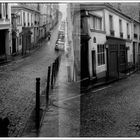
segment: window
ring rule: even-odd
[[[105,46],[103,45],[97,45],[97,50],[98,62],[98,66],[106,64],[105,63]]]
[[[33,17],[31,13],[31,23],[33,23],[33,18],[32,20]]]
[[[20,34],[19,41],[19,45],[23,44],[22,43],[22,36]]]
[[[28,12],[27,19],[28,25],[29,27],[29,14]]]
[[[25,12],[23,12],[23,20],[25,23]]]
[[[6,16],[5,5],[3,2],[3,16],[5,17]]]
[[[25,19],[25,12],[23,12],[23,18],[24,26],[26,26]]]
[[[137,31],[137,28],[135,23],[134,25],[134,33],[138,32]]]
[[[93,29],[100,30],[102,30],[102,18],[94,16],[93,19]]]
[[[113,16],[111,15],[109,15],[109,22],[110,30],[113,30]]]
[[[130,31],[129,30],[129,23],[127,23],[127,34],[128,36]]]
[[[119,19],[119,29],[121,33],[122,31],[122,21],[123,20]]]
[[[0,2],[0,18],[2,18],[2,4]]]
[[[17,18],[17,24],[21,24],[21,21],[20,23],[21,19],[19,15]]]
[[[6,19],[8,19],[8,3],[5,3],[5,9],[6,15]]]

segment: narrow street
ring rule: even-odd
[[[140,81],[140,72],[138,72],[125,79],[124,79],[108,86],[100,89],[101,90],[94,90],[87,94],[82,95],[81,98],[81,110],[80,117],[81,121],[80,132],[80,136],[89,137],[139,137],[140,135]]]
[[[58,32],[58,26],[53,29],[51,34],[51,38],[49,42],[47,42],[47,40],[43,41],[42,46],[39,48],[29,56],[19,60],[12,62],[7,65],[3,66],[0,66],[0,117],[5,118],[7,115],[10,120],[9,132],[9,136],[20,136],[22,132],[26,122],[31,112],[35,105],[35,82],[36,77],[40,77],[41,79],[41,90],[43,89],[45,85],[44,84],[46,80],[47,74],[47,69],[48,67],[60,53],[55,51],[54,46],[55,48],[55,42],[57,38]]]
[[[140,83],[139,85],[140,77],[140,72],[138,72],[125,79],[121,80],[104,87],[99,88],[101,89],[96,89],[88,93],[84,93],[80,94],[79,88],[79,84],[77,83],[60,82],[62,79],[66,81],[66,76],[58,78],[60,80],[56,85],[54,89],[53,93],[51,93],[51,97],[53,100],[53,104],[49,108],[44,118],[43,124],[40,130],[39,137],[139,137],[140,135],[140,93],[139,95],[140,89]],[[63,68],[65,67],[63,62],[62,67]],[[61,77],[62,75],[62,69],[61,71]],[[63,71],[64,74],[64,68]]]

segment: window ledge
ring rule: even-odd
[[[10,19],[5,19],[5,21],[10,21]]]
[[[2,19],[1,17],[0,21],[4,21],[3,17]]]
[[[93,29],[90,29],[91,32],[103,33],[104,35],[106,32],[102,30]]]

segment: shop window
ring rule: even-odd
[[[98,44],[97,47],[97,52],[98,62],[98,66],[106,64],[105,63],[105,46],[100,44]]]

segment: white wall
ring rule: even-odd
[[[122,21],[123,37],[125,39],[127,39],[127,25],[125,24],[129,23],[130,39],[132,39],[131,32],[132,28],[131,23],[130,21],[125,19],[118,15],[107,10],[105,10],[105,23],[106,33],[109,37],[110,33],[109,19],[109,15],[112,15],[113,17],[113,24],[115,33],[115,37],[121,38],[120,37],[119,23],[119,19],[123,20]]]
[[[97,49],[97,44],[105,44],[106,40],[106,36],[105,31],[104,33],[102,32],[101,33],[94,31],[89,30],[94,28],[91,27],[93,27],[93,23],[92,20],[93,22],[92,15],[88,20],[89,33],[91,38],[89,41],[89,66],[90,76],[92,76],[92,56],[91,54],[92,50],[95,50],[96,58],[96,63],[95,61],[96,65],[95,63],[96,67],[96,74],[102,73],[102,72],[106,71],[106,49],[105,52],[105,64],[103,65],[98,66]],[[103,15],[103,11],[97,11],[95,12],[91,12],[89,13],[95,14],[102,17],[102,29],[101,31],[104,31],[104,25]],[[96,39],[96,43],[93,42],[94,36]]]

